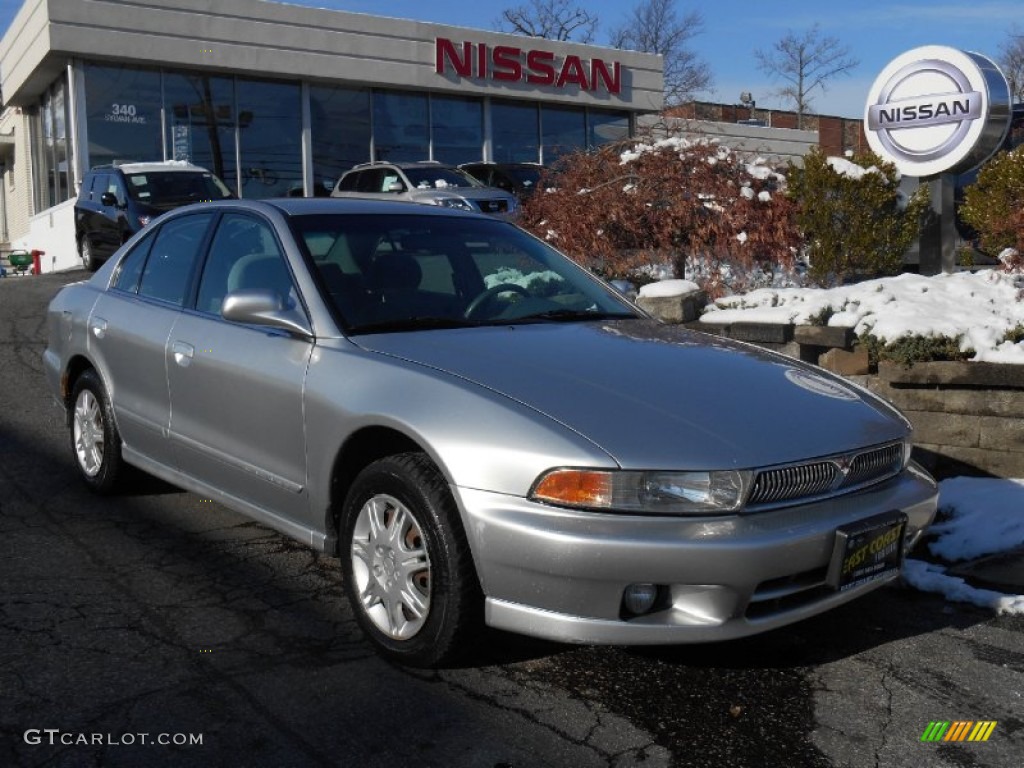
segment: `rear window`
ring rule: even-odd
[[[151,205],[181,205],[194,202],[225,199],[232,197],[230,190],[213,174],[208,172],[156,171],[127,174],[129,194],[134,200]]]

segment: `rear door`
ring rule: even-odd
[[[166,365],[166,349],[170,333],[182,309],[212,214],[203,212],[173,219],[136,244],[118,265],[112,289],[100,295],[88,322],[90,352],[106,382],[121,435],[126,447],[163,464],[172,464],[167,438],[170,418],[170,406]]]

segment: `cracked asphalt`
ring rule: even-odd
[[[438,671],[408,671],[379,660],[363,641],[341,592],[338,563],[219,506],[139,474],[119,496],[103,499],[91,495],[75,476],[62,414],[44,387],[40,357],[45,341],[44,305],[60,286],[85,273],[0,279],[0,766],[431,766],[485,768],[620,766],[795,766],[1017,767],[1024,763],[1024,620],[960,606],[894,586],[824,616],[768,635],[725,644],[640,649],[567,647],[491,632],[466,666]],[[989,742],[921,743],[924,727],[936,720],[998,721]]]

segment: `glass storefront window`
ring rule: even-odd
[[[105,66],[86,64],[84,72],[88,149],[88,164],[92,166],[122,162],[159,161],[163,159],[163,147],[161,137],[161,100],[160,73],[123,66]]]
[[[31,144],[32,160],[35,171],[33,175],[34,186],[33,193],[34,210],[42,210],[64,201],[73,196],[72,180],[69,174],[69,146],[67,134],[68,120],[65,81],[61,77],[41,98],[38,113],[33,119],[31,129],[33,140]]]
[[[242,80],[237,80],[238,113],[241,165],[241,197],[262,198],[284,196],[302,188],[302,158],[301,137],[302,123],[299,85],[295,84]]]
[[[235,194],[239,192],[236,172],[234,90],[232,79],[196,73],[165,73],[164,88],[168,159],[186,161],[210,170],[224,181]]]
[[[211,170],[242,198],[303,194],[302,89],[298,83],[247,79],[184,71],[156,71],[125,66],[84,63],[85,115],[88,143],[85,166],[166,159],[190,162]],[[308,88],[314,195],[327,195],[343,172],[367,160],[413,161],[430,159],[453,164],[478,161],[483,158],[485,98],[311,84]],[[489,100],[490,158],[497,162],[543,162],[549,165],[566,153],[629,137],[629,112],[555,105],[508,99]],[[59,83],[44,96],[33,124],[33,154],[40,170],[34,191],[38,210],[53,205],[74,194],[74,181],[70,176],[66,87]]]
[[[539,153],[538,107],[535,103],[519,102],[506,102],[495,100],[491,102],[492,149],[492,159],[496,162],[539,162]]]
[[[482,160],[483,132],[482,100],[478,99],[435,96],[431,98],[430,110],[433,159],[443,163],[457,164]]]
[[[630,123],[628,113],[598,110],[590,109],[588,113],[588,147],[593,148],[608,143],[623,140],[629,138],[629,127]]]
[[[373,91],[373,143],[375,160],[400,161],[420,161],[429,159],[429,142],[428,131],[429,121],[427,95],[392,91]]]
[[[587,147],[587,137],[585,127],[585,110],[578,108],[544,105],[541,111],[543,161],[545,165],[552,166],[560,156]]]
[[[357,164],[367,162],[370,158],[369,152],[371,135],[370,108],[370,93],[368,89],[354,89],[314,86],[309,88],[310,100],[311,136],[314,186],[317,194],[329,193],[342,174]]]

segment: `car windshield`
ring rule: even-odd
[[[436,188],[448,188],[455,187],[460,188],[481,186],[477,181],[460,170],[448,168],[402,168],[405,174],[413,188],[423,189]]]
[[[147,171],[127,174],[129,194],[137,201],[157,207],[172,207],[190,202],[225,199],[233,196],[230,190],[213,173],[202,171],[193,172],[183,171]]]
[[[541,173],[540,168],[528,167],[510,167],[503,170],[505,173],[522,186],[527,187],[535,186],[539,182]]]
[[[508,323],[559,323],[638,315],[624,299],[566,257],[509,223],[487,220],[409,215],[304,215],[293,218],[297,234],[317,268],[326,295],[350,333],[449,328]]]

